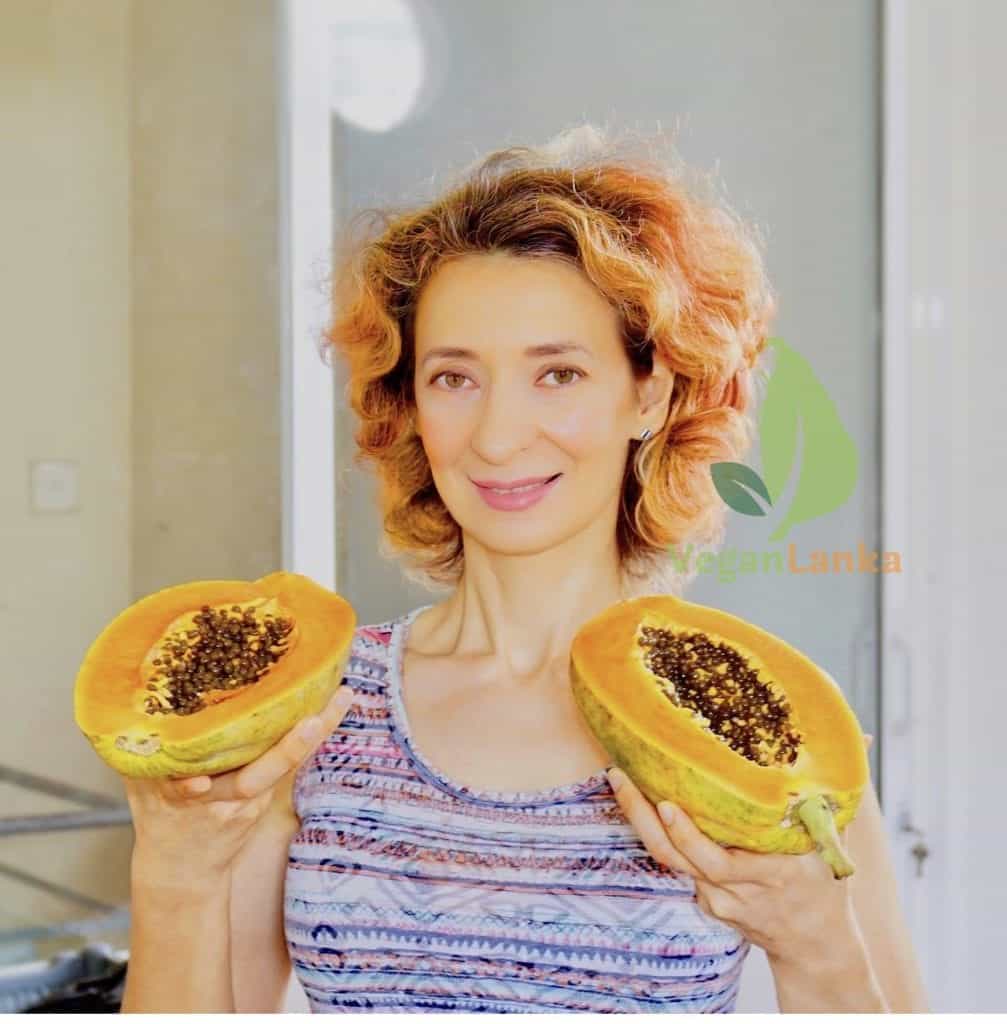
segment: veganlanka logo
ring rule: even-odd
[[[758,428],[763,474],[740,462],[721,462],[711,465],[712,480],[721,498],[734,511],[746,516],[767,516],[766,506],[775,509],[794,470],[799,434],[804,442],[795,491],[788,507],[768,539],[781,542],[796,524],[820,517],[842,506],[851,496],[857,483],[859,466],[857,448],[844,426],[833,401],[805,358],[779,338],[768,339],[777,359],[759,412]],[[902,572],[899,552],[885,552],[880,555],[859,542],[855,556],[853,550],[812,550],[806,564],[801,563],[794,543],[787,544],[786,570],[794,573],[865,572]],[[727,550],[715,554],[708,552],[700,554],[696,568],[703,573],[717,568],[722,581],[734,581],[737,572],[759,572],[760,552]],[[783,551],[762,551],[762,571],[784,571]]]

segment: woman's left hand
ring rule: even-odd
[[[622,772],[624,782],[616,792],[616,799],[651,856],[659,863],[690,875],[695,881],[696,901],[702,910],[737,929],[753,943],[763,948],[769,958],[784,961],[807,962],[809,957],[820,956],[826,959],[841,955],[846,943],[857,943],[859,934],[854,917],[850,886],[839,881],[816,851],[803,854],[762,853],[722,846],[702,833],[682,809],[663,802],[656,808]],[[671,808],[671,818],[664,821],[658,811]]]

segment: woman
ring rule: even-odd
[[[336,290],[337,315],[326,338],[349,363],[349,396],[360,419],[358,460],[372,460],[379,470],[385,539],[412,576],[448,590],[445,600],[357,629],[344,681],[313,740],[293,732],[256,763],[218,778],[128,785],[137,822],[132,955],[124,1009],[277,1010],[292,966],[315,1011],[733,1011],[744,959],[753,942],[767,950],[782,1010],[925,1010],[873,789],[844,840],[858,866],[855,876],[838,884],[819,857],[756,854],[713,844],[679,810],[667,823],[629,780],[608,777],[611,760],[587,729],[571,697],[567,672],[570,640],[580,625],[613,602],[640,592],[682,590],[667,548],[720,542],[724,512],[710,481],[709,463],[741,457],[750,442],[754,371],[775,305],[757,248],[742,223],[661,162],[623,152],[586,128],[539,150],[516,148],[491,154],[434,203],[390,217],[378,236],[352,245]]]

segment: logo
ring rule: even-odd
[[[778,357],[759,413],[758,426],[763,476],[742,463],[720,462],[710,467],[715,487],[727,506],[744,515],[765,516],[767,511],[752,497],[751,490],[773,507],[782,494],[796,461],[798,436],[803,435],[803,452],[796,491],[783,520],[769,537],[770,542],[784,539],[793,525],[827,514],[844,504],[852,494],[858,479],[859,460],[856,446],[841,421],[836,406],[806,359],[777,337],[767,341]]]
[[[711,464],[711,476],[718,494],[733,511],[746,516],[766,516],[776,508],[793,473],[797,474],[793,495],[769,541],[784,541],[793,526],[825,515],[847,503],[858,483],[859,461],[856,445],[843,424],[833,400],[805,358],[778,337],[767,340],[777,356],[757,420],[762,466],[761,474],[741,462],[722,462]],[[786,567],[790,572],[902,572],[899,552],[878,553],[859,542],[856,559],[852,551],[812,551],[808,565],[801,565],[794,543],[789,543]],[[722,578],[733,580],[735,571],[758,571],[759,560],[757,552],[744,552],[739,567],[733,550],[715,556],[699,555],[699,570],[709,572],[719,563]],[[781,551],[763,552],[763,571],[782,570],[784,564]],[[798,438],[801,442],[801,458],[798,466]]]

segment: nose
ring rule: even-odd
[[[493,464],[505,464],[515,455],[528,447],[539,431],[532,405],[524,399],[518,390],[495,383],[487,390],[478,412],[478,418],[471,437],[472,448],[485,462]]]

